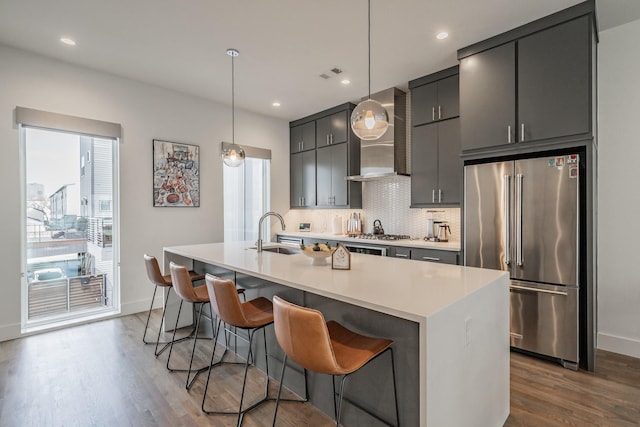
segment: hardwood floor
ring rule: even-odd
[[[0,343],[0,426],[234,426],[235,417],[204,415],[200,409],[206,374],[200,376],[190,391],[185,390],[185,373],[169,373],[165,366],[168,351],[156,359],[153,355],[154,346],[141,344],[141,336],[145,319],[144,313]],[[640,426],[640,360],[599,351],[596,373],[570,371],[552,363],[513,353],[511,359],[511,414],[505,426]],[[331,426],[333,421],[309,404],[288,403],[280,405],[278,426]],[[219,388],[208,395],[216,395],[216,400],[208,399],[206,405],[226,410],[237,406],[236,374],[241,370],[233,365],[214,369],[213,379]],[[275,405],[270,402],[246,414],[243,426],[269,426]],[[191,341],[187,341],[180,346],[172,360],[177,365],[187,364]],[[197,365],[206,364],[210,355],[210,342],[199,343]],[[265,383],[257,381],[249,385],[251,396],[258,396]],[[274,380],[269,394],[275,395],[276,385]]]

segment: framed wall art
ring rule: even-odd
[[[188,144],[153,139],[153,207],[200,207],[199,154],[199,146]]]

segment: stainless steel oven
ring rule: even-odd
[[[367,245],[347,243],[342,243],[350,252],[381,256],[387,256],[387,248],[379,246],[371,245]]]

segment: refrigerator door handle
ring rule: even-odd
[[[516,262],[517,266],[522,267],[524,262],[523,257],[522,235],[523,227],[523,178],[524,178],[523,174],[517,174],[516,189]]]
[[[511,175],[503,175],[503,202],[504,206],[503,210],[504,242],[505,254],[504,261],[506,265],[510,265],[511,261],[510,256],[510,223],[509,214],[511,201],[510,198],[510,185]]]
[[[515,285],[511,284],[513,285],[510,285],[510,289],[516,290],[529,291],[539,293],[555,295],[564,296],[568,296],[568,292],[557,291],[531,287]]]

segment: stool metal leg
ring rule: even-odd
[[[205,367],[193,370],[195,371],[194,377],[190,380],[190,375],[192,371],[193,360],[195,352],[197,342],[198,338],[198,334],[202,312],[205,303],[200,303],[200,307],[198,311],[198,314],[196,322],[196,334],[194,340],[189,367],[188,372],[186,384],[186,389],[189,390],[193,384],[199,374],[205,370],[209,369],[209,366],[205,366]]]
[[[276,418],[279,405],[280,401],[287,401],[292,402],[303,403],[308,402],[309,398],[308,386],[307,377],[307,372],[306,368],[303,368],[304,378],[304,399],[281,399],[281,393],[283,385],[285,371],[288,358],[287,354],[285,353],[281,372],[280,377],[280,382],[278,387],[278,391],[276,399],[275,408],[272,423],[272,427],[275,427]],[[335,392],[334,395],[335,398]]]
[[[153,307],[153,305],[155,298],[158,286],[154,286],[154,291],[149,309],[147,318],[143,335],[143,339],[142,339],[144,344],[151,344],[154,342],[147,342],[146,339],[146,334],[148,327],[150,319],[150,317]],[[163,310],[163,318],[164,316],[164,308]]]

